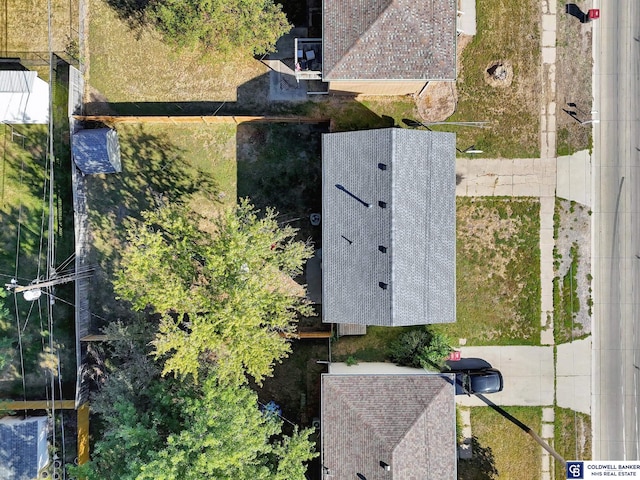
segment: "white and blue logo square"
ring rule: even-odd
[[[584,479],[584,462],[566,462],[566,479]]]

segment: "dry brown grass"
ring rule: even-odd
[[[186,50],[178,51],[162,42],[159,34],[147,26],[132,30],[103,0],[90,0],[89,55],[89,83],[111,102],[143,102],[226,101],[233,102],[237,100],[239,86],[266,74],[267,67],[252,57],[239,55],[225,62],[212,58],[203,58],[200,53]],[[264,88],[267,84],[258,80],[257,87]]]
[[[480,449],[474,452],[474,456],[484,452],[482,460],[474,458],[469,461],[459,461],[459,468],[460,478],[493,478],[527,480],[539,480],[541,473],[541,448],[535,441],[518,427],[488,407],[473,407],[471,411],[471,419],[472,435],[477,438]],[[541,430],[541,409],[537,407],[507,407],[508,412],[534,431],[539,434]],[[494,465],[497,470],[497,475],[487,475],[487,469],[481,469],[491,456]]]
[[[7,52],[48,52],[48,0],[0,0],[0,54]],[[52,50],[57,52],[66,50],[71,39],[77,40],[79,0],[52,0]]]
[[[539,156],[540,144],[541,68],[540,45],[540,24],[541,20],[540,3],[536,0],[478,0],[476,9],[477,15],[477,34],[462,53],[462,66],[457,79],[458,100],[457,111],[449,120],[462,121],[487,121],[491,127],[483,130],[472,128],[461,128],[457,129],[459,144],[474,145],[485,152],[488,157],[518,158]],[[513,82],[507,87],[492,87],[485,80],[485,72],[492,62],[509,62],[513,67]]]

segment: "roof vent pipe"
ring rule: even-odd
[[[391,468],[390,465],[383,461],[380,461],[380,466],[386,471],[390,471]]]
[[[383,282],[379,282],[379,287],[383,289],[384,290],[386,290],[388,288],[388,284]]]

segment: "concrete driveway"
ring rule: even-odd
[[[495,403],[502,406],[539,406],[554,405],[554,361],[553,346],[504,346],[500,347],[492,346],[485,347],[461,347],[461,353],[464,358],[479,358],[483,359],[502,372],[504,381],[504,388],[502,392],[486,396]],[[487,405],[475,396],[458,395],[455,399],[460,406],[482,406]]]

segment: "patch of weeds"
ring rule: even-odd
[[[579,259],[579,249],[578,244],[574,242],[570,249],[570,253],[571,263],[568,270],[562,277],[555,277],[553,283],[553,290],[555,329],[555,340],[557,344],[567,342],[573,340],[573,330],[580,325],[576,321],[577,314],[580,310],[580,301],[577,288],[578,284],[577,279],[577,274]]]
[[[554,447],[561,457],[569,459],[584,460],[588,460],[592,458],[591,445],[591,419],[589,415],[581,413],[568,409],[557,407],[555,409]],[[565,478],[565,471],[563,466],[559,462],[555,462],[555,479]]]
[[[353,366],[358,364],[358,360],[353,356],[348,356],[345,362],[347,366]]]

